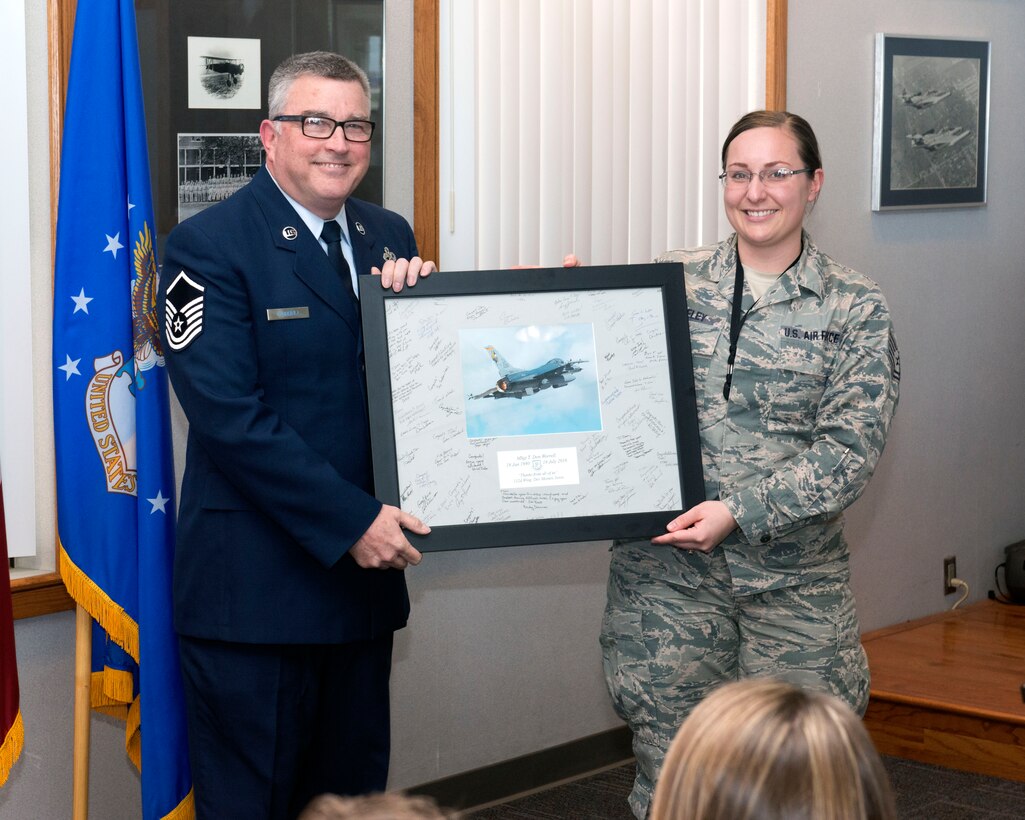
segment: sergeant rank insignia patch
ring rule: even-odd
[[[165,309],[165,329],[168,345],[172,350],[179,351],[187,347],[203,330],[203,305],[205,288],[194,281],[182,270],[167,289]]]

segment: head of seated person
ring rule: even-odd
[[[310,802],[297,820],[384,820],[448,820],[457,816],[439,808],[433,799],[423,796],[412,796],[399,793],[378,793],[362,796],[346,797],[330,794],[321,795]]]
[[[681,727],[669,749],[656,788],[650,820],[893,820],[897,817],[892,791],[880,758],[860,720],[842,701],[825,694],[803,690],[773,679],[749,679],[722,686],[697,706]]]

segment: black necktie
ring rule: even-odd
[[[356,300],[351,278],[350,270],[341,249],[341,228],[337,220],[326,220],[322,228],[321,237],[327,244],[327,251],[329,259],[342,280],[345,291],[352,299]]]

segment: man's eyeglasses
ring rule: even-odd
[[[371,140],[376,125],[373,121],[358,119],[339,121],[327,117],[300,115],[281,115],[274,118],[275,122],[300,122],[303,135],[311,138],[325,140],[331,138],[337,128],[341,128],[346,141],[357,143],[365,143]]]
[[[751,182],[753,178],[757,176],[763,185],[774,187],[780,186],[788,182],[791,177],[798,174],[813,172],[812,168],[793,169],[785,168],[778,168],[756,172],[738,169],[723,172],[718,177],[726,187],[735,188],[746,188]]]

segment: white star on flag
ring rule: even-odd
[[[147,499],[152,505],[151,514],[155,513],[159,511],[162,513],[166,513],[165,505],[167,504],[170,499],[162,496],[162,491],[158,489],[158,493],[156,497]]]
[[[129,214],[130,212],[135,206],[134,204],[130,202],[130,197],[127,198],[127,205]]]
[[[80,310],[88,314],[88,303],[92,301],[94,297],[86,297],[84,293],[84,288],[82,288],[79,295],[70,297],[76,304],[73,314],[79,312]]]
[[[78,369],[78,365],[81,359],[71,360],[70,356],[66,355],[66,363],[58,368],[66,373],[66,381],[70,380],[72,375],[81,375]]]
[[[107,246],[103,250],[103,252],[111,252],[114,258],[116,259],[118,250],[124,247],[119,241],[120,232],[118,232],[113,237],[109,235],[105,235],[108,242]]]

